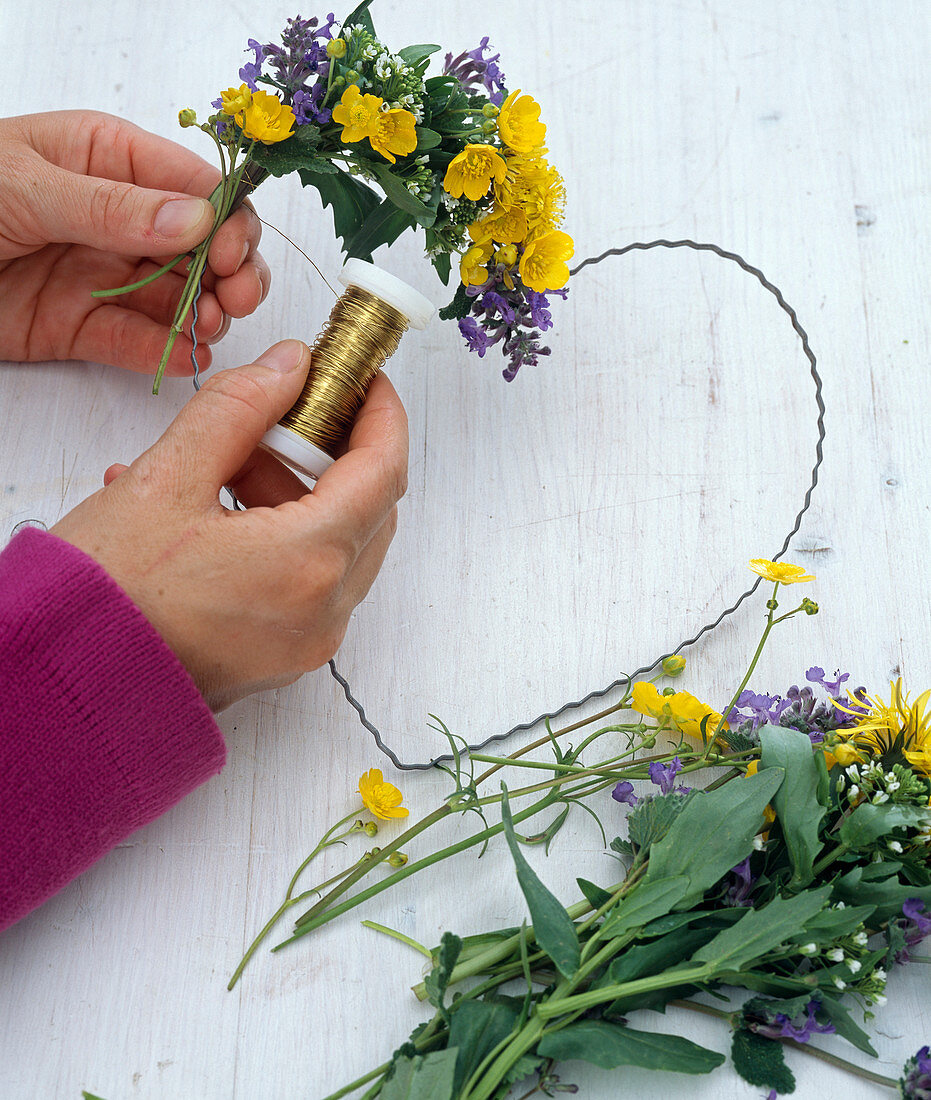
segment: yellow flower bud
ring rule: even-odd
[[[197,125],[197,119],[196,112],[190,108],[179,110],[178,120],[181,127],[185,128]]]
[[[497,250],[495,254],[495,262],[510,267],[516,263],[518,258],[517,248],[515,244],[508,244]]]
[[[684,670],[686,666],[686,659],[679,655],[672,655],[663,659],[662,666],[662,671],[668,676],[675,677],[681,674]]]
[[[377,835],[378,831],[378,827],[377,823],[373,821],[368,821],[363,826],[363,832],[369,837],[373,837]]]
[[[389,865],[395,868],[403,867],[408,861],[409,857],[405,854],[401,852],[392,852],[389,856],[387,861]]]
[[[846,767],[855,763],[860,763],[862,759],[860,754],[855,747],[845,742],[838,742],[832,749],[834,757],[841,766]]]
[[[329,58],[341,58],[346,55],[347,45],[343,38],[338,37],[329,41],[326,48],[326,53]]]

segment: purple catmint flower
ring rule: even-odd
[[[665,795],[671,793],[675,784],[675,777],[682,768],[682,764],[677,756],[666,766],[659,762],[654,762],[649,765],[649,774],[651,782],[660,787],[661,793]]]
[[[505,321],[509,324],[513,323],[515,319],[515,314],[514,310],[500,294],[493,290],[489,290],[482,296],[481,303],[482,308],[488,313],[497,312],[501,317]]]
[[[247,49],[255,52],[254,62],[248,62],[239,71],[240,78],[253,92],[257,90],[257,82],[262,72],[262,62],[264,51],[264,47],[254,39],[249,39],[247,43]]]
[[[491,343],[482,327],[478,323],[474,317],[468,316],[458,321],[459,331],[466,340],[469,350],[477,352],[480,358],[484,355]]]
[[[727,905],[734,907],[753,907],[753,903],[750,897],[751,892],[756,880],[750,869],[750,857],[748,856],[731,870],[729,874],[733,875],[735,880],[729,886],[725,894],[725,901]]]
[[[633,784],[628,781],[620,781],[612,791],[612,798],[618,802],[627,804],[631,806],[636,806],[640,800],[634,793]]]
[[[901,1096],[907,1100],[931,1100],[931,1052],[926,1044],[903,1066],[903,1076],[899,1082]]]
[[[820,685],[832,698],[836,698],[840,697],[841,685],[849,679],[849,673],[842,673],[836,670],[834,674],[836,679],[832,681],[827,680],[823,669],[817,666],[814,666],[806,671],[806,679],[810,682]]]
[[[443,73],[457,77],[467,94],[477,94],[480,87],[484,87],[490,102],[498,106],[503,102],[506,78],[497,64],[500,54],[485,58],[484,54],[489,48],[489,39],[486,35],[474,50],[463,52],[454,59],[451,53],[446,53]]]
[[[902,909],[903,917],[898,919],[897,923],[904,936],[905,946],[896,953],[896,963],[904,963],[910,961],[909,949],[915,947],[927,936],[931,933],[931,916],[921,899],[914,897],[906,900],[903,904]]]
[[[747,1020],[747,1026],[757,1034],[770,1039],[791,1039],[799,1043],[807,1043],[813,1034],[823,1034],[834,1033],[836,1029],[832,1023],[820,1024],[815,1017],[820,1008],[820,1000],[813,998],[806,1004],[805,1016],[797,1015],[791,1018],[780,1012],[770,1015],[764,1011],[758,1020]]]

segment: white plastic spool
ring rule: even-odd
[[[428,299],[398,278],[368,262],[353,258],[347,261],[339,276],[339,281],[346,287],[355,286],[372,294],[407,318],[408,327],[423,330],[435,313],[435,308]],[[274,425],[264,436],[260,444],[293,469],[316,480],[334,463],[333,457],[289,428],[279,424]]]

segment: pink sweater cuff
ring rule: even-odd
[[[32,910],[136,829],[150,822],[219,770],[226,760],[221,731],[185,669],[131,600],[96,562],[68,543],[35,528],[18,533],[0,557],[0,930]]]

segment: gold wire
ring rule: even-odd
[[[340,444],[347,436],[370,383],[389,357],[396,351],[402,336],[408,326],[404,315],[371,293],[351,285],[335,303],[328,321],[318,336],[312,350],[310,371],[300,397],[279,422],[333,457]]]

